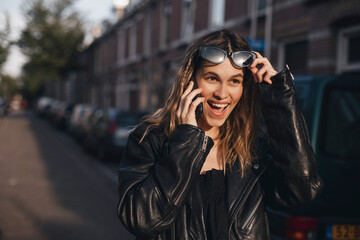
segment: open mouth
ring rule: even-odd
[[[218,103],[210,101],[207,102],[210,107],[211,110],[216,113],[220,113],[224,111],[229,105],[229,103]]]

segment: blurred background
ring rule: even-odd
[[[325,188],[320,198],[308,207],[285,213],[268,209],[273,239],[360,239],[360,155],[358,151],[360,126],[360,0],[112,0],[24,0],[0,1],[0,240],[7,239],[135,239],[122,226],[116,215],[117,193],[117,169],[129,132],[141,119],[163,105],[174,79],[185,50],[194,39],[212,31],[225,28],[239,33],[247,39],[252,49],[267,57],[279,72],[288,64],[295,77],[298,101],[309,127],[311,142],[318,160],[318,169],[325,182]]]

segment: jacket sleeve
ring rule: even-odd
[[[120,198],[118,206],[118,215],[125,227],[132,233],[138,236],[153,236],[169,227],[172,222],[176,217],[179,207],[184,203],[189,191],[192,187],[194,180],[199,176],[202,165],[213,144],[211,138],[206,136],[201,129],[191,125],[184,124],[177,127],[169,141],[161,141],[163,135],[159,129],[151,130],[146,136],[140,144],[139,142],[144,132],[144,127],[138,127],[129,137],[125,151],[119,169],[119,194]]]
[[[262,150],[262,157],[265,161],[267,170],[263,177],[262,182],[265,192],[265,196],[268,205],[275,209],[286,210],[295,209],[307,203],[316,198],[320,191],[322,184],[316,168],[316,162],[313,150],[310,144],[310,140],[305,120],[296,103],[295,89],[292,75],[287,67],[285,70],[272,77],[272,85],[264,83],[259,85],[261,111],[264,118],[268,133],[267,144],[264,144]]]

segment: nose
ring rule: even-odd
[[[224,83],[219,83],[217,86],[215,93],[214,91],[214,96],[218,99],[225,99],[227,95],[227,92],[226,87]]]

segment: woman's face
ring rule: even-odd
[[[244,70],[241,68],[235,68],[227,57],[225,61],[219,64],[214,64],[207,62],[204,63],[203,67],[196,72],[196,78],[198,87],[202,89],[201,95],[205,98],[203,112],[198,123],[200,127],[204,130],[222,126],[242,96],[243,90],[243,82]]]

